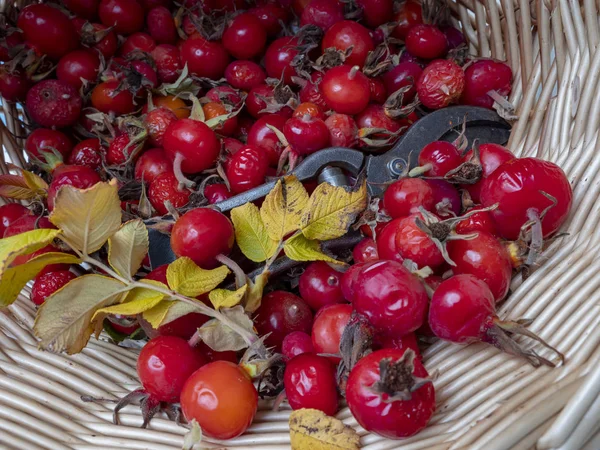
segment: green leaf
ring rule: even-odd
[[[336,264],[343,265],[344,263],[336,260],[325,254],[321,250],[319,241],[309,240],[302,234],[299,234],[287,240],[284,245],[284,251],[286,255],[289,258],[295,261],[323,261]]]
[[[108,240],[108,260],[110,264],[117,273],[123,277],[131,279],[132,276],[136,274],[148,252],[149,242],[147,229],[144,223],[141,219],[136,219],[123,224],[119,230]]]
[[[304,210],[308,205],[309,197],[303,185],[296,177],[292,175],[279,180],[271,191],[266,197],[260,209],[260,213],[268,234],[272,240],[278,242],[284,239],[285,236],[299,229],[300,225],[300,221]]]
[[[196,297],[205,293],[209,292],[215,288],[226,278],[229,273],[229,268],[222,266],[212,270],[206,270],[199,267],[189,258],[182,257],[170,264],[167,269],[167,278],[169,286],[178,293],[190,297]]]
[[[366,180],[355,190],[345,187],[335,187],[327,183],[319,184],[309,199],[308,204],[301,219],[301,229],[303,234],[307,239],[324,241],[340,237],[347,233],[349,227],[354,221],[359,213],[363,211],[367,205]]]
[[[7,269],[1,274],[0,281],[0,307],[4,307],[13,303],[27,283],[38,275],[47,265],[54,264],[78,264],[82,261],[75,256],[69,254],[56,252],[51,252],[40,255],[21,265]]]
[[[269,258],[277,251],[278,245],[278,241],[273,240],[269,235],[261,217],[259,210],[253,203],[247,203],[239,207],[235,208],[231,211],[231,219],[234,225],[236,238],[236,242],[245,256],[249,259],[255,262],[261,262],[265,261]]]
[[[242,349],[248,347],[248,343],[237,333],[221,321],[216,319],[212,319],[199,328],[198,332],[203,342],[215,351],[237,351]],[[244,312],[244,308],[239,305],[233,308],[221,310],[221,313],[238,326],[246,331],[253,332],[253,322]]]
[[[30,254],[45,247],[53,241],[61,232],[60,230],[46,229],[38,229],[1,239],[0,240],[0,276],[11,264],[18,256]]]
[[[246,284],[240,288],[235,291],[231,291],[226,289],[216,289],[212,290],[209,294],[209,298],[215,309],[227,308],[231,308],[237,305],[241,302],[245,295],[248,289],[248,285]]]
[[[63,231],[64,237],[68,242],[84,254],[90,254],[100,249],[106,242],[119,228],[121,224],[121,211],[116,178],[109,183],[101,182],[88,189],[83,190],[67,185],[61,187],[56,196],[54,209],[50,216],[50,221]]]
[[[84,348],[95,328],[91,320],[97,310],[118,303],[130,288],[118,280],[109,277],[93,274],[76,278],[47,298],[39,310],[34,325],[34,333],[40,340],[39,345],[41,349],[55,352],[65,351],[70,354],[78,353]]]

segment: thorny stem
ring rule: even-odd
[[[163,294],[166,296],[165,300],[169,301],[178,300],[193,306],[199,313],[218,320],[225,325],[241,336],[249,346],[258,340],[258,336],[255,335],[242,328],[218,311],[213,309],[198,301],[180,294],[167,288],[163,288],[153,284],[138,282],[122,277],[108,266],[94,258],[84,254],[78,250],[62,236],[58,237],[73,250],[83,261],[100,269],[112,277],[128,286],[130,290],[137,288],[150,289]]]

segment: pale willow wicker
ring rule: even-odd
[[[565,367],[534,369],[523,361],[482,345],[459,346],[438,342],[423,355],[430,373],[439,371],[436,385],[438,409],[428,429],[406,441],[391,441],[363,432],[346,408],[338,416],[361,432],[364,449],[447,449],[524,450],[529,449],[600,450],[600,316],[600,198],[600,147],[598,131],[600,119],[600,52],[599,1],[540,0],[530,3],[525,0],[463,0],[449,5],[465,31],[473,54],[509,60],[516,76],[511,98],[520,119],[515,124],[509,146],[518,155],[538,156],[561,164],[575,187],[575,203],[567,230],[571,235],[550,245],[541,268],[523,283],[518,277],[513,283],[513,294],[501,310],[501,316],[535,318],[531,328],[567,355]],[[163,450],[180,448],[184,429],[160,418],[153,421],[148,431],[137,428],[143,422],[137,409],[127,408],[121,418],[123,425],[112,425],[111,405],[82,403],[80,395],[119,396],[136,387],[136,353],[94,339],[81,354],[71,357],[38,351],[31,330],[35,311],[25,291],[18,302],[0,314],[0,446],[23,450],[48,449],[144,449]],[[289,448],[288,411],[272,412],[264,404],[254,424],[244,436],[215,447],[278,449]],[[23,164],[19,145],[8,132],[21,133],[13,118],[16,110],[4,104],[8,129],[2,129],[2,143],[12,163]],[[0,164],[0,172],[6,172],[5,164]]]

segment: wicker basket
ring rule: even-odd
[[[600,332],[600,200],[599,124],[600,120],[600,34],[598,1],[546,0],[460,0],[450,3],[455,18],[467,36],[472,54],[508,60],[514,71],[514,88],[510,99],[519,118],[515,123],[508,147],[519,156],[538,156],[556,162],[564,168],[575,188],[574,206],[568,229],[570,236],[553,243],[545,254],[542,267],[524,282],[518,276],[511,285],[514,292],[500,310],[501,317],[535,317],[531,329],[567,355],[567,362],[563,367],[534,369],[525,362],[482,345],[460,346],[439,342],[426,351],[423,358],[430,372],[440,371],[436,383],[438,409],[428,429],[405,441],[390,441],[363,431],[345,408],[337,416],[360,431],[364,449],[467,449],[506,450],[529,449],[600,450]],[[121,396],[137,386],[135,352],[93,339],[81,354],[69,357],[38,351],[31,330],[35,311],[26,291],[14,305],[0,313],[0,448],[24,449],[180,449],[185,429],[161,418],[153,420],[148,431],[138,428],[143,422],[138,410],[129,406],[121,416],[122,426],[112,425],[111,404],[82,403],[81,394],[103,397]],[[252,427],[242,437],[213,446],[221,448],[289,449],[288,411],[272,412],[267,404],[263,404]],[[6,173],[6,158],[14,164],[23,165],[21,146],[11,135],[21,135],[14,105],[2,104],[6,125],[1,127],[0,173]]]

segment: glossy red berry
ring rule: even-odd
[[[267,38],[267,33],[261,22],[255,15],[248,13],[242,13],[233,19],[223,34],[223,44],[225,48],[231,55],[237,59],[251,59],[259,55],[264,49]]]
[[[53,60],[57,60],[78,47],[79,41],[72,23],[66,15],[58,9],[46,4],[31,4],[27,6],[20,12],[17,23],[18,28],[23,32],[23,36],[26,42],[30,44],[39,52],[46,55]]]
[[[321,308],[316,314],[311,333],[313,346],[316,353],[323,354],[330,354],[337,355],[340,351],[340,344],[343,332],[350,319],[353,309],[352,305],[348,304],[331,304]],[[329,357],[334,362],[339,362],[340,357]]]
[[[49,186],[47,201],[49,210],[52,211],[54,207],[54,201],[60,187],[67,185],[69,185],[79,189],[86,189],[92,187],[101,180],[97,172],[86,166],[68,165],[60,165],[53,173],[53,179]]]
[[[310,334],[300,331],[294,331],[287,335],[282,342],[282,354],[288,361],[299,354],[308,353],[313,353],[315,352]]]
[[[329,107],[338,113],[353,115],[359,113],[366,108],[370,99],[370,88],[369,79],[360,71],[358,66],[341,65],[328,70],[323,77],[320,86],[320,90]]]
[[[52,127],[61,128],[67,127],[76,123],[79,117],[82,107],[82,101],[81,97],[75,88],[71,85],[63,81],[47,79],[40,82],[30,89],[26,98],[26,109],[30,117],[39,125],[50,128]]]
[[[415,0],[408,0],[400,5],[393,20],[397,25],[393,31],[393,37],[404,40],[407,36],[408,32],[415,26],[423,23],[421,4]]]
[[[92,106],[104,114],[124,115],[132,113],[136,108],[132,94],[127,90],[118,90],[120,84],[118,80],[112,79],[97,85],[92,91],[91,100]]]
[[[495,100],[487,94],[493,90],[502,97],[506,97],[511,93],[512,72],[511,68],[503,62],[491,60],[477,60],[470,65],[465,70],[465,87],[460,102],[463,104],[492,108]]]
[[[329,146],[330,140],[330,134],[326,124],[323,120],[307,115],[300,118],[290,118],[284,125],[283,132],[292,150],[300,155],[308,155]]]
[[[476,203],[480,203],[480,192],[485,179],[489,176],[502,164],[515,158],[514,154],[508,149],[500,145],[491,143],[489,144],[483,144],[479,146],[479,159],[482,169],[481,180],[474,184],[470,185],[464,185],[463,188],[467,189],[472,199]],[[464,161],[470,161],[473,157],[473,151],[469,150],[464,157]]]
[[[158,6],[149,11],[146,17],[147,28],[150,35],[157,44],[175,44],[178,38],[176,25],[169,9],[162,6]]]
[[[122,57],[131,56],[140,56],[146,53],[150,53],[156,46],[156,42],[149,34],[141,32],[137,32],[127,37],[120,49],[120,54]]]
[[[444,34],[437,26],[433,25],[420,24],[411,28],[406,37],[406,49],[416,57],[430,60],[444,56],[447,52],[448,46],[447,40]]]
[[[108,27],[113,27],[116,33],[127,35],[140,31],[144,25],[144,12],[142,7],[137,0],[101,0],[99,7],[99,16],[102,24]]]
[[[152,148],[145,151],[136,162],[134,175],[137,180],[142,180],[148,185],[152,183],[157,177],[163,174],[172,172],[172,163],[162,148]]]
[[[420,207],[430,212],[435,207],[432,187],[424,180],[417,178],[403,178],[390,184],[384,193],[383,202],[383,206],[387,213],[393,218],[401,218],[418,212]]]
[[[24,206],[18,203],[9,203],[0,206],[0,237],[3,237],[6,229],[13,223],[17,220],[29,213],[29,210]]]
[[[67,160],[68,164],[73,165],[86,166],[93,170],[99,169],[102,165],[102,159],[103,149],[101,145],[100,140],[96,138],[87,139],[80,142],[73,148]]]
[[[465,81],[465,77],[462,68],[452,61],[448,60],[435,60],[426,67],[417,82],[417,91],[419,99],[424,106],[431,109],[437,109],[445,107],[454,102],[458,101],[464,89]]]
[[[200,172],[213,166],[218,158],[220,151],[220,144],[216,136],[215,132],[202,122],[190,119],[179,119],[169,125],[164,134],[163,143],[164,150],[171,159],[181,158],[181,168],[184,173],[192,174]]]
[[[464,34],[459,30],[453,26],[444,26],[440,28],[446,37],[448,44],[448,49],[450,50],[455,49],[459,47],[465,45],[466,41]]]
[[[535,158],[520,158],[506,162],[499,167],[484,181],[481,192],[481,201],[484,206],[491,206],[498,203],[499,207],[491,212],[498,231],[503,238],[514,240],[518,238],[521,227],[530,220],[537,220],[545,209],[551,206],[541,220],[543,236],[546,237],[556,232],[566,220],[572,206],[573,194],[569,181],[562,169],[555,164]],[[553,207],[553,201],[541,193],[543,192],[551,196],[557,201]]]
[[[460,213],[462,208],[462,203],[461,196],[455,186],[444,180],[440,179],[426,179],[426,182],[433,188],[434,207],[432,211],[442,218],[447,218],[453,214],[457,217]]]
[[[180,47],[181,60],[184,66],[187,64],[190,73],[199,77],[204,77],[216,80],[223,76],[230,59],[227,51],[220,42],[212,41],[208,41],[199,35],[194,35],[183,42]]]
[[[190,346],[186,340],[173,336],[158,336],[147,343],[142,349],[138,358],[137,367],[138,376],[145,390],[159,401],[170,402],[178,402],[184,385],[188,378],[198,369],[206,363],[206,359],[202,353]]]
[[[215,210],[207,208],[197,208],[189,211],[178,219],[173,227],[171,235],[171,246],[175,254],[179,257],[185,256],[190,258],[200,267],[208,269],[216,267],[218,263],[215,258],[221,254],[228,255],[232,248],[235,238],[233,227],[229,219],[223,214]]]
[[[411,260],[421,268],[427,266],[434,269],[442,265],[444,261],[442,254],[431,238],[417,226],[415,221],[419,214],[415,214],[404,218],[396,225],[396,238],[395,242],[397,251],[402,258]]]
[[[410,350],[383,349],[374,352],[361,359],[355,367],[351,370],[346,389],[346,398],[351,412],[362,427],[369,431],[390,439],[397,439],[412,436],[424,429],[435,411],[435,391],[431,382],[427,382],[428,373],[420,361],[416,359]]]
[[[295,69],[291,64],[293,60],[299,53],[298,47],[299,43],[298,38],[294,37],[282,37],[272,42],[266,50],[264,62],[265,68],[269,77],[279,79],[283,78],[284,83],[291,84],[292,80],[291,78],[296,75]]]
[[[384,349],[395,349],[404,351],[410,349],[414,351],[417,358],[421,359],[421,353],[418,344],[417,338],[415,333],[410,333],[400,336],[389,334],[380,334],[375,335],[373,338],[373,345],[375,350]]]
[[[228,189],[226,185],[221,183],[216,183],[218,184],[207,185],[204,190],[204,195],[210,204],[215,204],[226,200],[233,195]]]
[[[30,158],[34,158],[42,162],[46,161],[44,156],[39,152],[45,152],[53,154],[55,151],[64,158],[68,157],[73,147],[73,144],[70,138],[65,134],[60,131],[46,128],[39,128],[32,131],[27,138],[25,142],[25,149]]]
[[[177,80],[183,67],[181,61],[179,49],[176,46],[168,44],[158,44],[151,53],[151,56],[155,64],[159,80],[164,83],[171,83]]]
[[[65,0],[63,3],[68,9],[71,12],[82,18],[89,20],[95,19],[97,16],[98,8],[100,1],[98,0]]]
[[[228,83],[233,87],[240,90],[249,91],[255,87],[263,84],[266,78],[266,74],[263,68],[258,64],[252,61],[242,60],[230,62],[225,71],[225,77]]]
[[[165,204],[168,200],[174,208],[179,208],[186,205],[189,201],[190,195],[190,191],[186,189],[179,189],[179,182],[171,170],[170,171],[157,176],[150,185],[148,191],[148,198],[153,208],[161,215],[165,215],[169,212]]]
[[[379,254],[378,256],[377,246],[375,242],[372,238],[367,237],[360,241],[355,247],[352,252],[354,263],[358,263],[369,262],[379,260]]]
[[[322,72],[313,72],[310,80],[302,81],[301,88],[299,94],[299,98],[301,102],[310,102],[318,105],[324,110],[328,110],[329,107],[323,96],[321,92],[320,86],[323,76]]]
[[[323,307],[329,305],[344,302],[344,298],[340,288],[342,273],[334,269],[326,263],[321,261],[317,261],[309,264],[299,279],[299,289],[302,299],[315,311],[319,310]]]
[[[389,332],[400,335],[413,331],[420,327],[425,319],[425,315],[429,301],[424,287],[417,277],[411,273],[399,263],[394,261],[379,261],[368,264],[361,270],[356,280],[353,301],[353,305],[357,312],[364,315],[378,331]]]
[[[330,145],[333,147],[337,147],[354,148],[358,142],[358,127],[355,121],[351,116],[344,114],[333,113],[324,121],[329,130],[330,136]]]
[[[80,22],[74,22],[76,30],[85,46],[98,51],[107,59],[115,55],[118,48],[118,41],[116,36],[112,29],[101,24],[82,21]]]
[[[376,240],[377,252],[380,260],[391,260],[401,262],[403,262],[404,259],[400,253],[396,237],[400,222],[405,218],[397,218],[399,219],[394,219],[387,223],[381,231],[377,233]]]
[[[261,305],[255,314],[254,321],[259,335],[263,336],[270,333],[264,342],[268,346],[272,346],[279,350],[285,336],[294,331],[302,331],[306,333],[310,333],[313,322],[313,315],[307,303],[299,297],[291,293],[280,291],[274,291],[265,295],[262,299]]]
[[[385,103],[388,98],[388,92],[384,82],[383,81],[382,77],[378,77],[369,79],[370,87],[370,99],[372,103],[380,104],[381,105]]]
[[[287,363],[284,375],[284,384],[287,398],[290,405],[294,410],[305,408],[317,409],[332,417],[338,410],[338,396],[334,365],[328,359],[312,353],[303,353],[293,358]]]
[[[472,275],[464,274],[454,276],[441,283],[434,293],[431,302],[429,313],[429,325],[436,336],[449,341],[464,344],[485,340],[487,328],[491,325],[495,314],[495,300],[493,295],[486,283]]]
[[[246,373],[236,364],[226,361],[214,361],[202,367],[192,374],[185,384],[181,394],[180,401],[185,418],[190,422],[196,420],[206,435],[217,439],[225,440],[234,438],[245,432],[252,422],[257,411],[258,397],[257,391]]]
[[[311,25],[315,25],[326,31],[336,23],[344,20],[344,10],[342,2],[335,0],[311,0],[304,9],[301,16],[301,26]]]
[[[455,232],[458,234],[467,234],[483,232],[495,236],[497,232],[494,222],[489,211],[481,211],[461,221],[456,225]],[[468,213],[481,209],[477,206],[476,206],[466,211]]]
[[[37,305],[43,304],[46,299],[76,277],[75,274],[67,270],[61,270],[59,271],[47,272],[37,276],[34,280],[30,296],[31,301]]]
[[[251,9],[248,12],[258,18],[270,38],[278,35],[282,28],[280,23],[287,23],[289,14],[284,4],[278,3],[264,2]]]
[[[286,119],[282,116],[278,114],[268,114],[258,119],[252,126],[249,132],[247,141],[249,145],[256,146],[262,149],[268,157],[269,165],[277,167],[283,149],[283,145],[278,138],[274,131],[269,128],[269,126],[273,127],[283,132],[284,127],[286,123]]]
[[[393,21],[393,12],[394,4],[393,0],[357,0],[357,5],[362,9],[362,19],[368,27],[375,28],[386,23]]]
[[[0,94],[3,100],[10,102],[20,102],[24,101],[33,83],[26,76],[21,70],[17,69],[13,71],[9,71],[3,65],[0,69]]]
[[[95,83],[100,66],[100,60],[96,51],[90,50],[75,50],[63,56],[60,60],[56,69],[57,78],[62,81],[66,82],[78,89],[84,84]]]
[[[496,301],[502,300],[506,295],[510,286],[512,271],[511,260],[505,246],[493,236],[483,231],[477,231],[478,235],[475,239],[449,241],[448,246],[449,257],[457,264],[452,269],[454,274],[471,274],[485,282],[493,294]]]
[[[267,155],[258,147],[247,145],[230,157],[227,163],[226,170],[227,178],[230,184],[231,190],[234,194],[238,194],[258,186],[264,183],[269,164]]]
[[[329,48],[334,48],[343,52],[352,47],[350,55],[346,58],[345,63],[354,66],[354,65],[363,66],[369,52],[374,50],[375,47],[371,36],[368,29],[356,22],[348,20],[344,20],[336,23],[329,28],[325,34],[321,45],[323,51]]]
[[[424,147],[419,155],[418,162],[423,169],[428,168],[423,174],[428,177],[441,177],[445,176],[447,172],[456,168],[462,163],[462,158],[458,149],[452,143],[443,141],[434,141]]]
[[[356,122],[361,131],[359,133],[361,137],[368,136],[377,139],[381,139],[385,141],[389,140],[392,135],[397,135],[405,125],[402,121],[393,119],[387,115],[383,106],[379,104],[369,104],[362,112],[356,116]],[[384,130],[388,132],[377,132],[373,133],[372,130]]]

